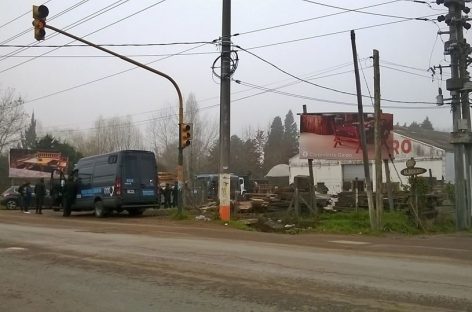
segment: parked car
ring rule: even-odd
[[[4,191],[0,196],[0,204],[4,206],[8,209],[19,209],[20,205],[20,195],[18,191],[19,186],[11,186]],[[49,191],[47,188],[46,195],[44,201],[43,208],[51,208],[52,203],[52,199]],[[35,196],[34,192],[32,193],[33,199],[30,208],[35,208]],[[32,192],[34,189],[34,185],[31,185]]]

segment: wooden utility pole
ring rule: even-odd
[[[375,123],[374,127],[375,147],[375,162],[376,184],[376,226],[377,230],[382,228],[383,203],[382,180],[382,157],[381,153],[382,143],[382,139],[381,118],[382,112],[380,106],[380,75],[379,58],[379,54],[378,50],[373,50],[374,81],[374,101]]]
[[[389,164],[389,160],[385,158],[384,162],[386,181],[387,191],[388,195],[389,209],[390,212],[393,212],[394,208],[393,194],[392,189],[391,181]]]
[[[354,30],[351,30],[351,40],[352,46],[354,67],[355,73],[356,87],[358,106],[359,131],[361,139],[361,143],[363,156],[364,170],[366,186],[366,190],[369,210],[369,216],[370,220],[371,228],[375,229],[376,224],[374,211],[371,180],[370,176],[368,155],[366,145],[366,138],[365,133],[364,122],[361,87],[359,71],[358,64],[356,43],[355,38],[355,34]]]
[[[319,212],[316,201],[316,195],[314,185],[313,161],[313,160],[314,159],[308,159],[309,177],[310,178],[309,185],[309,191],[310,201],[309,199],[310,208],[309,210],[313,212],[314,210],[315,215],[319,215]],[[303,113],[306,114],[307,110],[306,105],[303,105]]]

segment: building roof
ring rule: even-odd
[[[422,142],[444,150],[449,152],[453,152],[453,146],[450,142],[450,133],[446,132],[436,131],[424,129],[411,129],[406,127],[394,126],[394,132],[401,135],[408,137],[414,140]]]
[[[266,176],[267,177],[288,177],[290,172],[289,166],[286,164],[279,164],[270,169]]]

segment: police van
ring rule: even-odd
[[[157,207],[157,185],[156,180],[157,174],[156,161],[154,152],[138,150],[124,150],[112,153],[87,157],[80,159],[74,169],[73,175],[75,183],[75,198],[70,210],[65,207],[64,215],[70,215],[71,211],[81,211],[94,210],[96,217],[104,217],[113,212],[126,210],[129,214],[134,216],[143,214],[146,208]]]

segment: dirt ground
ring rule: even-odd
[[[157,211],[148,211],[144,217],[134,218],[122,215],[99,220],[90,214],[77,214],[64,219],[59,212],[47,211],[42,215],[0,210],[0,300],[4,311],[230,311],[472,311],[472,234],[463,234],[407,237],[403,236],[381,236],[305,234],[294,235],[240,231],[219,223],[191,220],[175,221],[157,215]]]

